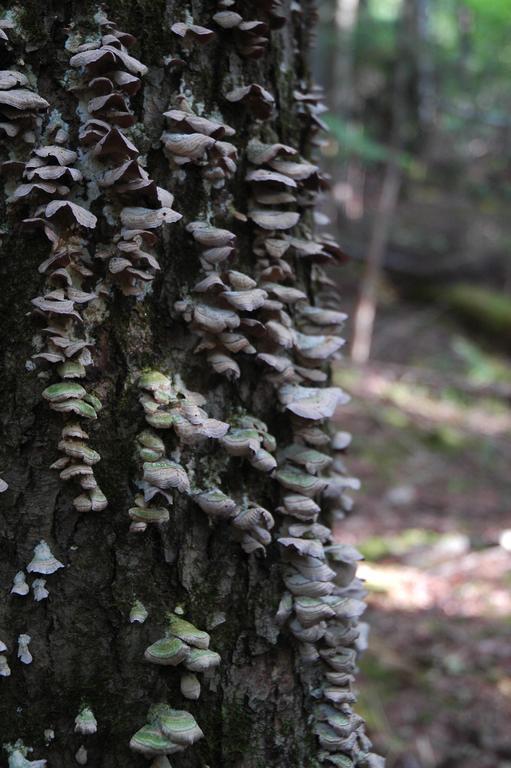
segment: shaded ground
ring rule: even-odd
[[[352,404],[343,409],[341,426],[355,434],[348,465],[364,484],[353,516],[339,525],[338,536],[358,546],[367,557],[360,574],[367,580],[372,628],[371,644],[362,664],[361,703],[378,747],[388,755],[388,768],[511,768],[511,545],[502,532],[511,527],[511,410],[509,406],[510,368],[506,361],[489,356],[451,325],[448,318],[428,316],[401,305],[382,312],[374,351],[384,363],[372,364],[363,375],[343,364],[337,372],[338,382],[354,395]]]

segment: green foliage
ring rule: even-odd
[[[453,351],[465,362],[467,369],[467,374],[469,381],[476,385],[484,385],[495,384],[500,382],[508,384],[511,379],[511,373],[510,366],[497,357],[486,352],[478,345],[467,338],[459,336],[453,342]]]
[[[504,339],[508,340],[511,329],[511,300],[508,296],[489,289],[471,284],[460,283],[441,290],[440,297],[447,306],[473,327],[483,332],[494,336],[494,341],[498,343]]]
[[[373,562],[390,557],[399,557],[418,547],[429,546],[433,544],[440,538],[439,534],[429,530],[413,528],[405,530],[399,534],[386,536],[374,536],[367,539],[357,546],[366,559]]]
[[[356,156],[369,163],[383,163],[388,162],[394,153],[390,148],[367,135],[364,129],[351,123],[345,121],[335,115],[327,115],[324,119],[339,146],[339,154],[343,156]],[[403,152],[397,154],[397,162],[404,169],[409,169],[412,163],[410,156]]]
[[[363,128],[357,127],[349,123],[334,115],[329,115],[324,118],[333,136],[339,144],[339,154],[347,156],[353,155],[359,157],[368,162],[384,162],[389,158],[390,154],[388,148],[367,136]]]

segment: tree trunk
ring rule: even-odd
[[[145,765],[147,756],[162,768],[169,753],[174,767],[246,768],[329,765],[378,765],[360,719],[351,714],[351,681],[359,639],[360,585],[352,580],[357,553],[341,546],[324,555],[330,534],[315,521],[324,523],[350,506],[342,461],[327,458],[326,420],[344,395],[328,385],[327,358],[335,353],[341,316],[319,263],[337,256],[336,247],[323,235],[313,237],[311,206],[322,181],[317,167],[297,164],[314,143],[317,94],[310,91],[306,54],[314,13],[311,3],[236,3],[243,20],[259,19],[267,26],[241,27],[228,4],[194,0],[191,9],[171,0],[111,0],[103,15],[92,2],[24,0],[3,22],[2,67],[7,90],[1,90],[3,172],[2,345],[2,475],[9,488],[1,495],[0,639],[8,648],[2,653],[0,707],[1,762],[15,768],[44,758],[52,768],[83,764],[107,768]],[[331,446],[343,451],[349,439],[339,432]],[[179,718],[168,707],[193,714]],[[276,141],[296,147],[297,157]],[[317,565],[322,573],[303,578]]]

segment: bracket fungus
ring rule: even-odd
[[[33,145],[36,140],[36,136],[41,124],[40,115],[50,107],[49,103],[35,92],[28,88],[28,79],[23,73],[12,70],[1,70],[0,75],[0,135],[4,135],[7,140],[15,140],[19,139],[26,144]],[[1,27],[0,33],[6,40],[5,27]]]
[[[15,594],[22,596],[26,596],[29,592],[29,586],[26,581],[26,577],[24,571],[20,571],[14,575],[13,584],[10,593]]]
[[[270,452],[275,450],[275,440],[269,433],[265,424],[259,420],[247,416],[240,424],[241,430],[235,430],[231,435],[229,424],[210,418],[203,408],[205,398],[175,383],[159,371],[149,370],[139,376],[138,385],[142,391],[139,399],[144,409],[147,422],[153,427],[161,429],[173,429],[181,443],[192,445],[209,438],[219,440],[231,455],[245,455],[253,466],[263,472],[271,472],[276,466],[276,461]],[[159,437],[150,430],[145,430],[137,436],[137,455],[142,462],[144,495],[135,497],[136,506],[130,509],[129,514],[133,521],[130,527],[132,531],[143,532],[149,523],[165,523],[169,518],[168,511],[163,507],[155,507],[149,504],[152,498],[159,493],[167,499],[168,490],[174,488],[181,493],[191,493],[187,472],[179,464],[164,457],[165,446]],[[267,531],[273,524],[273,517],[264,510],[264,515],[251,513],[248,517],[246,507],[242,508],[219,488],[209,488],[205,490],[193,490],[192,499],[211,519],[230,520],[235,527],[243,529],[241,537],[242,547],[248,552],[264,549],[271,539]],[[251,437],[243,447],[238,433],[247,428]]]
[[[73,89],[80,101],[79,114],[85,116],[80,133],[80,140],[85,150],[92,176],[88,181],[103,195],[110,211],[120,210],[117,217],[117,231],[109,243],[99,245],[96,250],[96,258],[107,262],[107,276],[126,295],[142,297],[160,269],[154,250],[157,240],[156,230],[179,220],[182,216],[172,208],[173,196],[150,179],[140,160],[140,153],[125,131],[137,121],[130,108],[130,98],[137,93],[141,85],[140,77],[147,73],[147,67],[128,53],[127,47],[135,42],[135,38],[117,29],[111,21],[102,15],[99,21],[102,37],[98,48],[89,49],[86,44],[71,57],[70,64],[79,73]]]
[[[78,157],[76,152],[65,147],[67,140],[67,130],[50,121],[47,130],[47,143],[36,147],[23,167],[23,183],[17,187],[9,201],[12,207],[20,200],[29,200],[33,205],[32,216],[23,220],[24,230],[42,230],[50,243],[50,254],[39,266],[39,272],[46,276],[47,283],[41,296],[32,299],[33,314],[44,322],[42,333],[43,344],[33,356],[36,361],[54,366],[60,380],[46,387],[42,395],[52,410],[95,421],[102,403],[75,380],[86,377],[86,368],[92,364],[91,342],[84,314],[85,306],[96,300],[97,295],[88,282],[93,275],[86,233],[96,227],[97,219],[85,206],[66,198],[70,194],[75,194],[77,185],[82,181],[81,171],[73,166]],[[51,466],[60,470],[63,481],[74,477],[80,480],[82,474],[94,475],[92,471],[80,472],[78,467],[82,464],[90,465],[99,461],[100,456],[83,442],[88,436],[81,436],[81,442],[69,441],[63,431],[59,448],[65,455]],[[106,508],[106,500],[95,482],[94,493],[81,494],[75,501],[75,507],[80,511]],[[93,484],[88,480],[89,490]]]
[[[0,677],[9,677],[11,674],[11,670],[6,657],[3,653],[0,653]]]
[[[56,559],[52,553],[47,543],[43,539],[34,547],[34,555],[27,567],[27,571],[30,573],[51,574],[59,569],[64,567],[63,563]]]
[[[19,739],[13,746],[9,745],[5,745],[9,754],[8,761],[8,768],[44,768],[47,764],[46,759],[40,759],[32,761],[28,759],[28,754],[33,751],[31,748],[27,748]]]
[[[90,735],[97,732],[97,721],[90,707],[85,704],[80,710],[78,714],[75,718],[74,732],[85,735]]]
[[[181,167],[190,163],[200,166],[203,170],[204,178],[210,182],[216,188],[223,187],[226,179],[232,176],[236,172],[237,148],[224,138],[234,136],[234,131],[230,126],[212,119],[197,115],[192,110],[185,98],[179,97],[178,108],[171,109],[164,113],[169,126],[168,130],[163,133],[161,139],[169,160],[176,166]]]
[[[88,761],[88,754],[86,748],[82,745],[81,745],[75,754],[75,758],[76,762],[80,765],[86,765]]]
[[[28,647],[32,639],[30,635],[26,634],[20,634],[18,638],[18,651],[17,653],[18,657],[22,663],[27,665],[32,663],[33,659]]]
[[[210,638],[208,633],[199,629],[176,612],[169,614],[165,636],[148,647],[144,655],[147,660],[158,665],[175,666],[182,664],[192,672],[203,672],[218,665],[221,657],[209,649]],[[148,723],[136,732],[130,741],[130,748],[149,757],[172,754],[192,745],[204,735],[193,716],[186,711],[173,709],[165,704],[159,704],[151,707],[148,714]],[[185,673],[181,678],[181,690],[185,698],[196,700],[200,694],[200,684],[195,674]]]
[[[226,92],[224,97],[228,102],[245,104],[253,115],[262,120],[266,119],[271,115],[275,100],[271,93],[257,83],[251,83],[250,85],[237,87]]]
[[[334,543],[324,519],[341,517],[353,502],[348,492],[358,488],[358,480],[348,476],[341,456],[351,440],[345,432],[329,433],[328,421],[349,397],[329,382],[329,363],[341,354],[344,314],[324,265],[344,260],[344,252],[327,233],[315,231],[326,219],[313,211],[327,180],[316,163],[300,156],[297,148],[274,140],[286,126],[261,122],[271,117],[276,99],[261,83],[244,81],[246,86],[223,84],[222,99],[230,114],[250,113],[256,119],[247,129],[251,137],[244,148],[245,130],[236,138],[234,129],[191,98],[184,82],[157,126],[167,122],[160,141],[178,180],[185,171],[201,176],[211,206],[185,227],[199,273],[187,292],[182,292],[173,308],[197,337],[196,354],[203,354],[218,384],[219,376],[235,383],[261,370],[265,394],[274,391],[273,402],[261,405],[259,390],[253,404],[272,417],[277,403],[288,441],[278,447],[265,422],[248,414],[232,416],[232,423],[208,416],[205,398],[155,369],[142,372],[137,384],[147,427],[137,434],[135,448],[139,471],[133,503],[128,512],[131,532],[169,525],[173,493],[186,495],[213,520],[225,520],[247,554],[265,550],[275,536],[284,587],[275,622],[297,642],[300,665],[317,667],[303,676],[304,689],[314,677],[311,729],[318,742],[317,759],[328,766],[379,768],[361,719],[352,712],[354,672],[366,639],[362,623],[364,586],[355,576],[360,553],[343,543]],[[97,35],[78,45],[73,31],[68,42],[73,50],[66,81],[77,98],[80,151],[70,148],[67,125],[51,116],[43,137],[41,117],[50,105],[29,87],[29,78],[12,68],[0,71],[0,131],[9,147],[9,158],[3,165],[12,211],[31,206],[23,228],[41,232],[49,242],[49,253],[38,268],[46,283],[32,302],[33,314],[42,324],[34,359],[55,373],[42,393],[51,410],[66,415],[53,468],[82,489],[72,504],[78,512],[101,511],[108,505],[94,474],[100,457],[80,423],[95,422],[102,404],[84,383],[95,353],[93,316],[113,284],[125,295],[143,299],[159,271],[158,238],[164,227],[180,220],[172,194],[151,179],[137,139],[141,134],[133,104],[148,68],[129,52],[136,40],[99,12]],[[258,19],[244,19],[245,4],[219,0],[211,17],[217,31],[195,24],[190,15],[170,27],[183,48],[217,38],[232,42],[240,57],[259,59],[269,41],[269,31],[289,21],[304,28],[305,6],[266,0],[257,4]],[[210,637],[175,611],[168,618],[163,635],[145,649],[144,659],[158,666],[179,666],[182,697],[197,701],[201,687],[197,674],[217,667],[221,656],[209,648]],[[204,736],[192,714],[158,703],[150,708],[146,723],[131,738],[130,749],[154,759],[153,768],[169,768],[168,758]],[[221,487],[220,471],[208,476],[199,465],[196,447],[217,440],[223,449],[222,466],[245,459],[258,474],[250,490],[263,487],[266,501],[280,493],[279,507],[271,511],[246,493],[231,493]],[[294,107],[302,146],[319,147],[323,108],[320,90],[304,80],[293,84]],[[64,566],[41,540],[26,571],[47,576]],[[227,186],[241,159],[248,204],[237,212]],[[84,705],[74,721],[77,734],[95,734],[98,725],[90,708]],[[9,756],[9,768],[42,767],[46,761],[28,761],[25,747],[15,745]],[[137,598],[128,613],[130,623],[143,623],[149,613]],[[18,637],[18,655],[23,663],[31,663],[30,634]],[[23,570],[15,575],[12,594],[25,595],[30,591]],[[43,577],[31,583],[36,602],[48,596]],[[0,676],[10,675],[4,645],[0,645]],[[87,764],[87,751],[82,744],[75,756],[78,764]],[[23,142],[33,147],[29,157],[16,157]],[[0,36],[5,42],[10,25],[0,21]],[[238,232],[242,267],[236,267]],[[140,147],[147,152],[150,143],[145,136]],[[249,72],[264,72],[255,63]],[[176,447],[168,456],[167,442]],[[165,442],[158,430],[167,430]]]
[[[35,579],[32,584],[32,588],[34,597],[34,601],[39,602],[48,598],[50,592],[45,588],[46,581],[43,579]]]
[[[183,696],[190,700],[198,700],[201,692],[201,684],[197,677],[194,673],[186,673],[180,676],[180,689]]]
[[[191,623],[177,614],[169,614],[165,636],[148,647],[145,652],[145,659],[154,663],[169,666],[176,666],[182,663],[192,672],[203,671],[219,664],[221,656],[209,650],[210,636],[205,631],[200,630]],[[188,664],[200,668],[192,669]],[[195,651],[200,651],[199,655]]]
[[[242,15],[236,11],[231,7],[225,9],[223,4],[219,3],[219,9],[212,17],[214,22],[223,30],[232,34],[234,44],[239,54],[244,57],[257,59],[261,57],[264,53],[268,43],[268,25],[264,21],[256,20],[245,20]]]
[[[148,612],[147,610],[141,601],[137,599],[133,604],[130,611],[129,617],[130,623],[144,623],[148,616]]]
[[[181,22],[176,22],[171,27],[171,31],[177,36],[187,41],[190,39],[199,43],[204,44],[210,41],[215,35],[214,31],[196,24]]]

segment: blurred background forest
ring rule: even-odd
[[[339,423],[354,434],[349,466],[364,484],[354,516],[343,522],[338,535],[361,548],[366,558],[361,574],[368,582],[372,637],[362,665],[362,706],[379,749],[387,755],[388,768],[511,768],[511,292],[511,0],[322,0],[315,66],[317,80],[324,86],[330,111],[321,117],[332,133],[321,149],[324,167],[332,177],[333,198],[324,207],[349,258],[337,275],[351,320],[347,335],[349,347],[334,376],[354,396]]]

